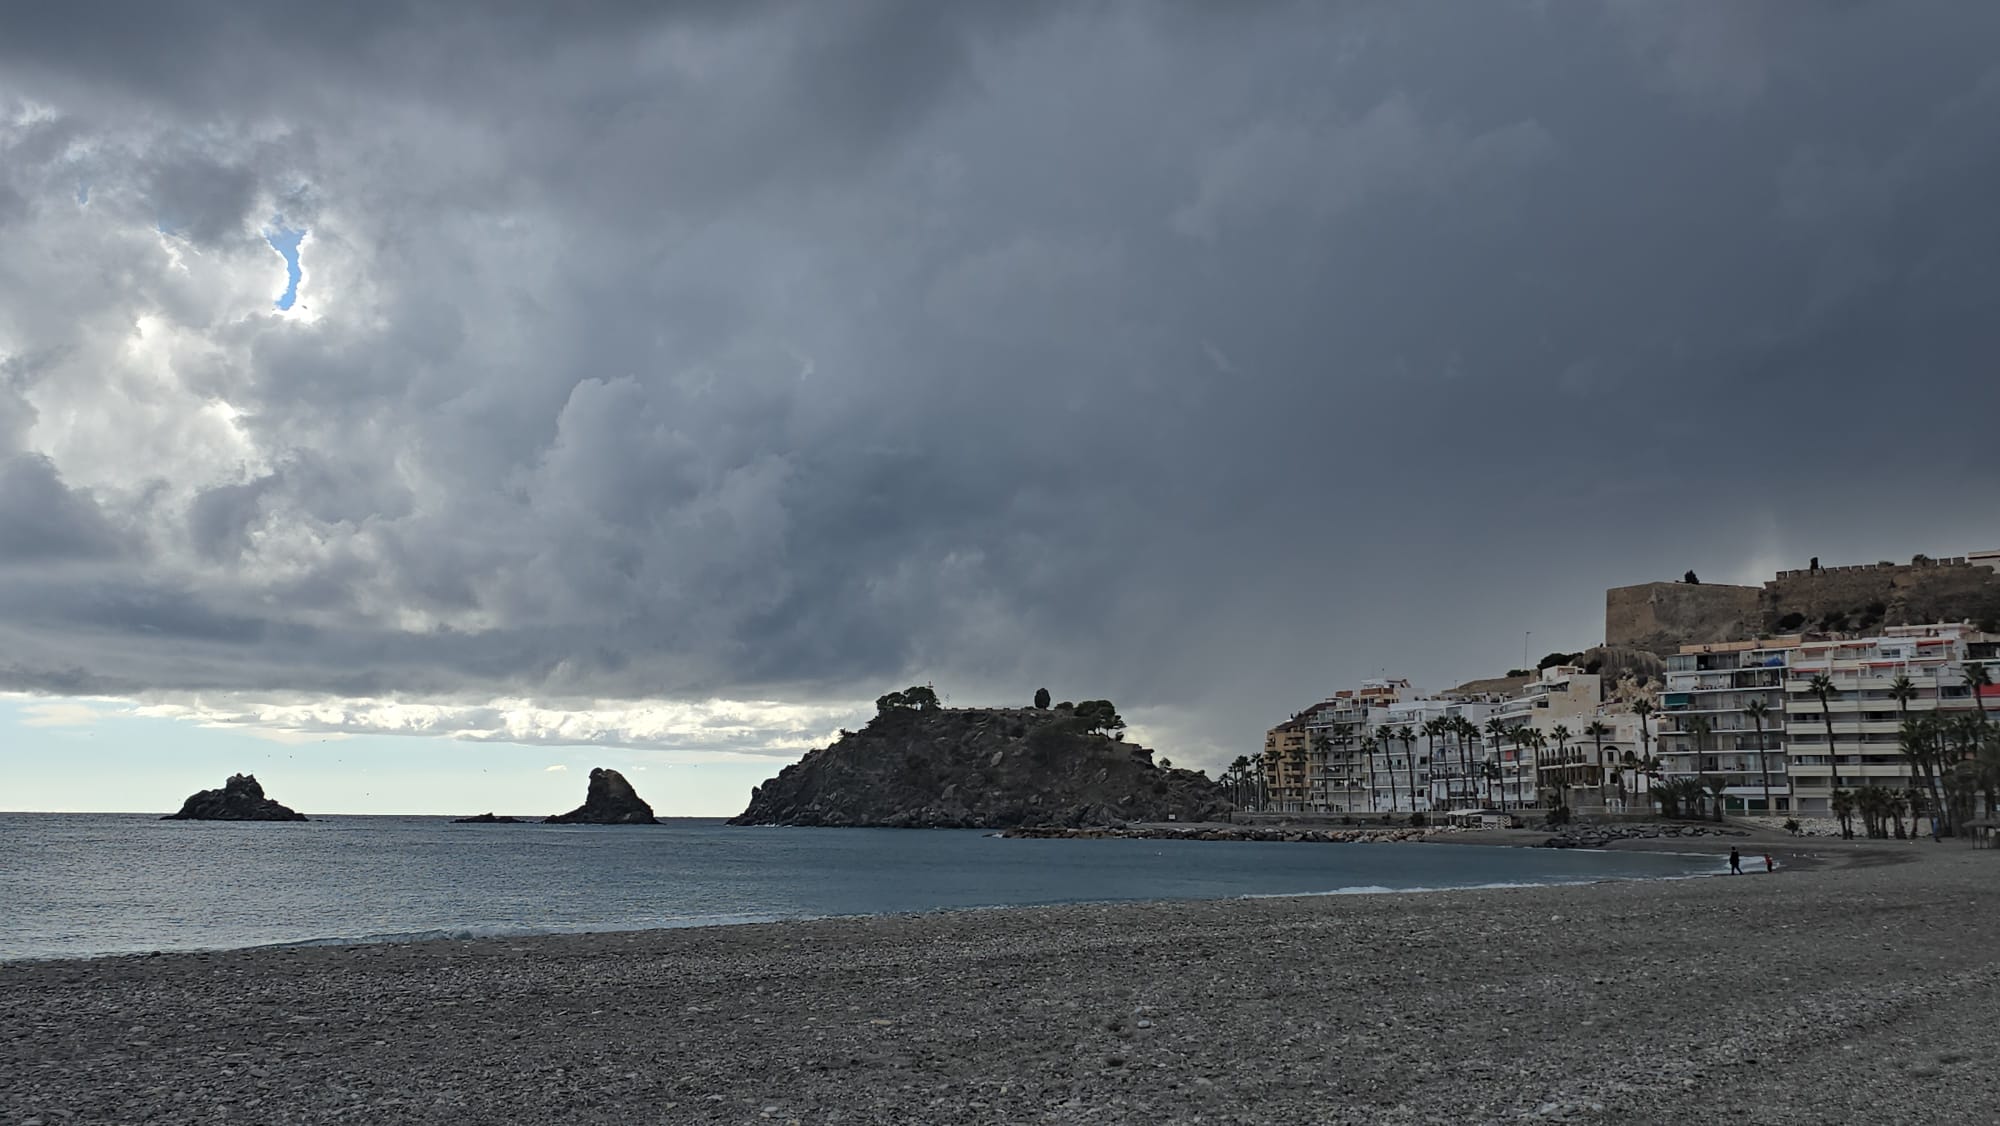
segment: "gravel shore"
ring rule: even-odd
[[[537,939],[293,949],[0,965],[0,1124],[103,1122],[442,1122],[1253,1123],[1586,1122],[1957,1123],[2000,1120],[2000,970],[1991,951],[2000,926],[2000,855],[1927,842],[1848,847],[1820,842],[1775,876],[1465,892],[1003,910]]]

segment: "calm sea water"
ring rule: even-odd
[[[436,817],[336,817],[305,823],[162,822],[149,815],[0,814],[0,959],[228,948],[287,943],[616,930],[957,908],[1132,900],[1217,898],[1673,877],[1716,871],[1714,858],[1442,845],[1328,845],[1219,842],[1006,840],[973,831],[735,829],[710,820],[680,820],[656,828],[453,824]]]

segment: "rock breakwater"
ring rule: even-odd
[[[1006,829],[998,835],[1009,838],[1046,839],[1167,839],[1213,841],[1242,841],[1300,843],[1361,843],[1420,842],[1429,839],[1424,829],[1313,829],[1245,827],[1097,826],[1084,827],[1027,826]]]
[[[1602,848],[1618,840],[1718,837],[1742,837],[1751,835],[1749,831],[1720,825],[1691,825],[1661,823],[1621,825],[1585,825],[1571,826],[1542,842],[1538,847],[1559,848]]]

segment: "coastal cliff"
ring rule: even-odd
[[[1224,818],[1232,807],[1220,787],[1198,772],[1156,766],[1148,749],[1097,733],[1085,706],[1107,702],[1091,701],[1074,709],[886,707],[860,732],[846,733],[830,747],[814,750],[753,791],[748,808],[730,824],[751,825],[1007,828],[1028,825],[1093,826],[1135,821],[1200,821]]]
[[[594,768],[590,773],[585,804],[567,813],[554,815],[544,818],[544,824],[652,825],[658,822],[649,804],[639,797],[633,787],[618,771],[606,768]]]
[[[223,788],[200,791],[187,798],[179,812],[160,818],[166,820],[306,821],[308,817],[266,797],[255,775],[237,774],[228,778]]]

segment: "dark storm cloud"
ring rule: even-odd
[[[1049,684],[1060,695],[1111,695],[1197,749],[1246,746],[1268,721],[1336,683],[1386,670],[1431,684],[1512,664],[1523,630],[1555,647],[1589,644],[1603,586],[1680,573],[1747,578],[1776,562],[1963,550],[1992,538],[1990,432],[2000,279],[1998,10],[1989,5],[1013,5],[759,4],[445,8],[389,5],[126,10],[118,20],[52,5],[0,17],[0,454],[15,450],[0,581],[12,685],[363,695],[838,699],[929,676],[966,699]],[[296,315],[271,313],[284,268],[259,234],[279,219],[310,230]]]

